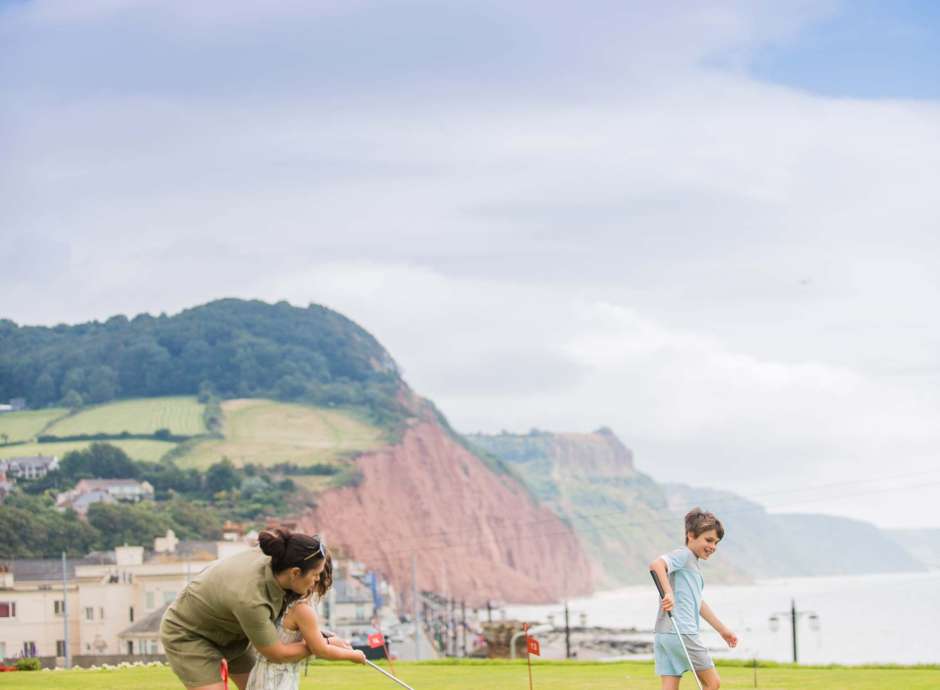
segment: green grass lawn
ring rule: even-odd
[[[9,442],[32,440],[51,422],[67,414],[69,410],[62,408],[51,408],[38,410],[27,410],[0,414],[0,435],[6,434]]]
[[[940,668],[833,668],[772,666],[758,668],[757,687],[766,690],[935,690],[940,687]],[[418,690],[523,690],[528,687],[527,669],[524,662],[439,662],[397,663],[396,668],[401,678]],[[0,688],[23,690],[178,690],[183,687],[168,668],[134,668],[108,671],[30,672],[0,674]],[[593,663],[537,661],[533,665],[534,687],[543,690],[658,690],[661,684],[649,662]],[[398,686],[371,669],[344,663],[321,663],[312,663],[300,687],[306,690],[392,690]],[[755,688],[753,669],[741,666],[719,665],[723,689]],[[690,677],[681,683],[684,688],[696,688]]]
[[[358,453],[382,446],[386,441],[383,431],[346,411],[264,400],[245,399],[225,401],[222,405],[224,417],[223,427],[224,439],[206,439],[176,460],[178,466],[205,469],[225,456],[238,466],[247,464],[270,465],[286,462],[302,466],[318,463],[330,463],[347,453]]]
[[[54,424],[46,432],[60,437],[87,434],[119,434],[124,431],[136,434],[151,434],[163,427],[178,435],[198,435],[206,432],[203,420],[204,406],[191,396],[178,396],[118,401],[85,409]]]
[[[93,442],[89,441],[77,441],[73,442],[61,442],[34,444],[28,444],[0,447],[0,458],[41,455],[63,457],[67,452],[88,447]],[[162,441],[131,439],[126,440],[108,440],[107,443],[120,447],[133,459],[153,462],[158,460],[165,454],[175,447],[175,443]]]

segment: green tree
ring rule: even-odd
[[[211,494],[226,491],[230,491],[236,488],[240,485],[241,481],[237,471],[233,464],[227,458],[223,458],[223,460],[210,466],[206,474],[206,489]]]
[[[100,549],[112,549],[123,544],[136,545],[150,545],[155,537],[164,535],[168,529],[177,527],[170,518],[153,505],[147,502],[136,504],[114,504],[96,503],[91,505],[87,513],[88,523],[97,530],[99,536],[96,546]]]
[[[83,406],[84,401],[81,395],[76,390],[72,389],[66,392],[61,402],[62,405],[73,411],[79,410]]]

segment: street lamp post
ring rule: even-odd
[[[812,611],[798,611],[796,607],[795,600],[791,600],[791,607],[790,611],[784,612],[777,612],[771,615],[769,622],[771,630],[775,632],[779,629],[780,616],[789,616],[791,624],[793,664],[798,663],[798,622],[801,616],[807,616],[810,622],[810,625],[813,630],[819,630],[819,617],[817,613]]]

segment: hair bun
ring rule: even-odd
[[[263,553],[271,557],[273,561],[278,562],[284,558],[286,552],[287,544],[290,534],[280,529],[270,529],[260,533],[258,539],[260,548]]]

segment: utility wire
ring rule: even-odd
[[[389,559],[393,556],[410,554],[416,550],[424,552],[475,547],[494,544],[501,545],[539,538],[546,538],[554,536],[566,536],[570,534],[570,529],[543,532],[533,532],[502,536],[495,536],[453,544],[443,544],[427,546],[413,546],[399,550],[360,554],[355,555],[359,559],[367,559],[371,556]],[[916,490],[940,485],[940,481],[907,486],[867,490],[839,496],[829,496],[791,501],[775,506],[763,507],[759,506],[735,509],[727,511],[723,514],[736,514],[762,512],[776,508],[858,496],[887,493],[900,490]],[[612,525],[595,525],[581,529],[581,532],[600,532],[627,527],[639,527],[663,523],[673,523],[676,518],[674,514],[666,517],[640,521],[624,522]],[[536,521],[517,525],[519,528],[532,527],[547,521]],[[451,533],[437,533],[448,537]]]
[[[900,480],[940,473],[940,468],[930,470],[872,478],[829,483],[806,487],[772,490],[751,494],[749,496],[769,496],[793,493],[817,492],[834,488],[854,486],[864,484]],[[760,505],[730,511],[730,513],[769,511],[775,508],[863,495],[906,488],[916,489],[922,487],[935,485],[921,483],[911,487],[871,489],[858,494],[850,494],[841,496],[829,494],[823,497],[789,500],[777,506],[764,506]],[[400,553],[405,553],[437,547],[423,547],[419,544],[440,538],[453,537],[472,532],[476,533],[480,531],[480,527],[469,527],[457,530],[443,530],[435,533],[416,535],[411,541],[413,545]],[[564,517],[570,521],[592,521],[621,516],[634,512],[634,507],[597,513],[568,515]],[[562,517],[554,513],[552,517],[523,523],[511,523],[514,529],[524,528],[542,524],[556,524]],[[728,496],[708,502],[709,507],[745,502],[754,503],[750,499],[738,496]],[[665,518],[636,522],[620,523],[614,527],[638,526],[675,521],[674,515]],[[504,515],[487,515],[484,519],[488,521],[496,521],[501,528],[512,519]],[[411,515],[409,520],[410,524],[420,523],[421,516]],[[378,547],[384,543],[379,540],[371,540],[368,544]]]

